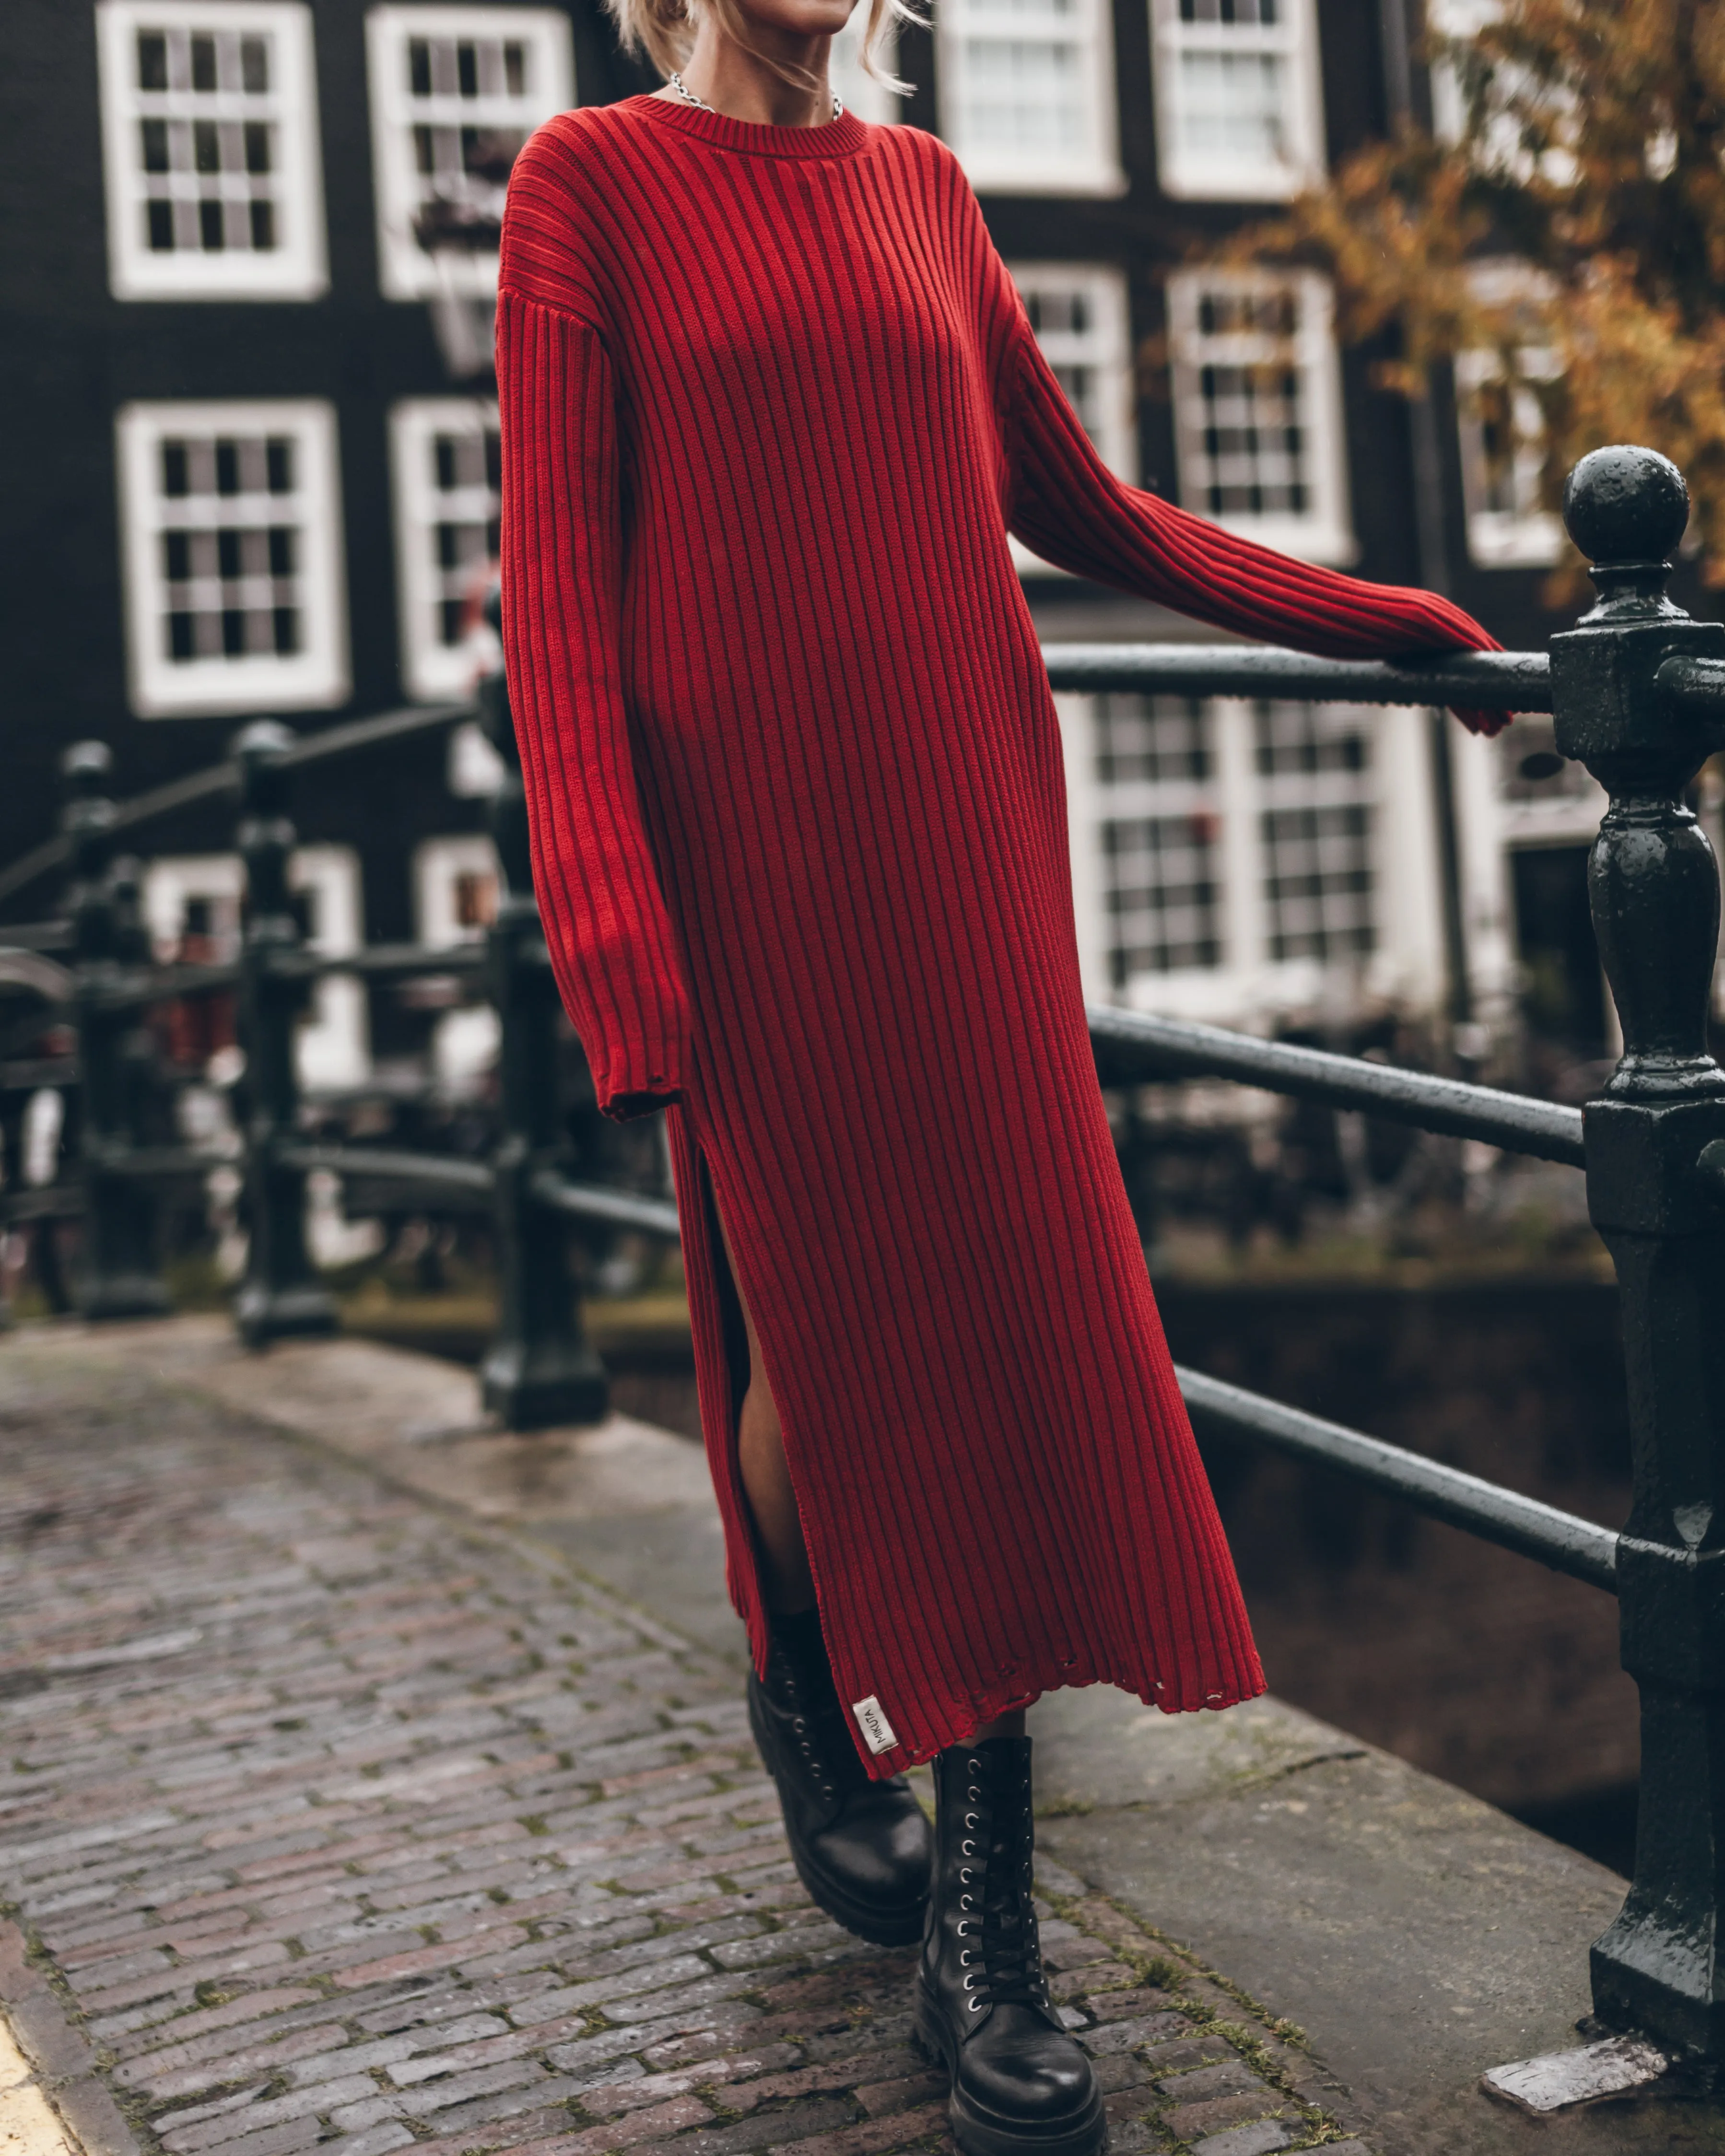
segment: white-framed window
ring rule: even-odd
[[[421,698],[459,697],[470,691],[479,661],[475,634],[476,607],[497,557],[501,474],[498,413],[495,403],[479,398],[403,399],[391,410],[390,429],[403,684],[410,696]]]
[[[331,706],[347,701],[349,682],[335,413],[320,400],[131,403],[116,416],[117,470],[132,707],[141,717]]]
[[[449,948],[480,941],[495,914],[501,888],[499,865],[491,840],[483,834],[438,836],[422,842],[414,851],[413,869],[416,928],[418,942],[432,948]],[[429,1047],[434,1075],[444,1091],[465,1098],[479,1087],[495,1068],[501,1044],[500,1024],[495,1007],[484,998],[477,983],[470,984],[470,1000],[442,1012],[433,1027]]]
[[[1060,262],[1009,264],[1041,351],[1103,462],[1120,478],[1136,483],[1137,450],[1130,316],[1126,280],[1121,270],[1105,265]],[[1022,573],[1041,576],[1058,573],[1014,539],[1012,552]]]
[[[1261,701],[1252,706],[1254,758],[1258,783],[1258,826],[1267,956],[1273,965],[1304,958],[1326,966],[1361,961],[1374,950],[1378,938],[1375,820],[1377,783],[1372,752],[1371,715],[1354,706]]]
[[[1221,826],[1212,707],[1199,700],[1106,695],[1093,700],[1095,783],[1106,807],[1096,828],[1108,980],[1117,993],[1141,977],[1219,968],[1224,951]]]
[[[552,9],[434,4],[376,6],[367,15],[367,44],[381,286],[386,298],[413,301],[442,295],[484,298],[495,291],[503,200],[512,160],[534,128],[575,102],[569,18]],[[436,231],[451,244],[432,250],[421,242]]]
[[[1339,372],[1332,330],[1333,305],[1329,283],[1317,273],[1205,270],[1175,273],[1167,285],[1177,455],[1182,504],[1231,530],[1311,561],[1344,564],[1356,557],[1346,480]]]
[[[483,834],[462,834],[426,839],[414,850],[413,870],[416,932],[419,943],[439,950],[480,940],[495,916],[501,886],[497,858],[491,839]]]
[[[1338,993],[1423,997],[1441,986],[1441,955],[1430,928],[1436,911],[1435,854],[1425,839],[1425,716],[1276,701],[1112,695],[1059,697],[1067,779],[1075,911],[1086,993],[1184,1017],[1253,1025],[1271,1012],[1296,1013]]]
[[[152,858],[146,865],[141,896],[143,913],[159,957],[179,956],[189,933],[208,943],[210,956],[229,957],[238,947],[246,880],[244,864],[236,854]],[[309,1010],[295,1031],[295,1057],[299,1084],[309,1090],[336,1090],[362,1083],[371,1070],[367,1015],[364,984],[356,977],[336,975],[316,983]],[[314,844],[295,849],[288,863],[288,883],[305,906],[305,947],[321,956],[347,957],[363,947],[362,879],[358,854],[350,846]]]
[[[1159,178],[1164,193],[1184,198],[1259,201],[1290,198],[1319,176],[1323,167],[1323,121],[1316,20],[1312,0],[1153,0]]]
[[[1553,381],[1562,372],[1558,355],[1545,342],[1542,309],[1556,297],[1550,278],[1527,261],[1502,258],[1476,263],[1468,276],[1471,295],[1497,311],[1507,336],[1493,348],[1461,352],[1454,362],[1459,444],[1470,555],[1481,567],[1548,566],[1558,559],[1563,542],[1560,520],[1541,498],[1548,439],[1536,384]]]
[[[327,279],[311,8],[298,0],[100,0],[96,11],[110,290],[120,300],[311,300],[325,292]]]
[[[1125,182],[1118,161],[1111,14],[1101,0],[945,0],[937,16],[937,59],[940,130],[979,192],[1109,195],[1124,192]]]
[[[1543,503],[1542,487],[1547,439],[1543,413],[1532,383],[1553,379],[1561,372],[1556,355],[1547,347],[1530,346],[1516,349],[1508,373],[1501,352],[1473,351],[1458,354],[1455,362],[1459,439],[1469,553],[1476,565],[1491,567],[1548,566],[1558,560],[1563,542],[1560,518]]]

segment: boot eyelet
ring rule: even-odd
[[[982,2010],[983,2003],[980,1999],[972,1999],[968,2003],[969,2012],[974,2013]]]
[[[973,1897],[967,1894],[960,1897],[959,1905],[962,1909],[968,1910],[971,1909],[973,1906]]]
[[[962,1989],[966,1993],[972,1992],[979,1979],[973,1973],[965,1976],[963,1981]]]
[[[964,1822],[967,1831],[975,1830],[978,1824],[978,1815],[973,1811],[966,1814]]]
[[[961,1867],[959,1876],[962,1884],[968,1885],[971,1883],[973,1876],[968,1867]]]
[[[977,1787],[972,1786],[967,1791],[967,1801],[973,1805],[981,1803],[981,1792]]]
[[[976,1853],[973,1844],[968,1840],[961,1844],[961,1853],[966,1856],[973,1856]]]

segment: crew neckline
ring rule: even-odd
[[[814,126],[742,121],[706,108],[685,105],[644,92],[625,100],[644,116],[725,150],[788,158],[826,158],[852,154],[866,145],[870,130],[848,108],[837,118]]]

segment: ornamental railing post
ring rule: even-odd
[[[568,1231],[562,1219],[532,1198],[532,1178],[542,1169],[567,1168],[568,1145],[558,1111],[556,1045],[557,986],[541,949],[541,924],[533,894],[526,807],[506,678],[501,666],[480,685],[482,723],[504,766],[504,777],[490,805],[490,825],[501,872],[495,916],[488,933],[487,983],[501,1020],[499,1139],[493,1158],[499,1326],[480,1370],[482,1404],[509,1428],[521,1430],[601,1420],[608,1407],[608,1378],[583,1331],[568,1265]]]
[[[1720,1964],[1721,1906],[1725,1906],[1725,1214],[1708,1194],[1697,1157],[1725,1134],[1725,1074],[1707,1050],[1707,1019],[1721,910],[1717,864],[1684,794],[1706,757],[1725,743],[1725,694],[1685,707],[1671,692],[1672,670],[1725,660],[1725,626],[1694,621],[1664,595],[1670,560],[1687,521],[1687,490],[1675,465],[1645,449],[1596,450],[1570,473],[1563,507],[1569,533],[1592,563],[1599,599],[1574,629],[1551,640],[1557,748],[1585,764],[1610,795],[1589,866],[1595,932],[1621,1023],[1625,1052],[1602,1095],[1584,1111],[1590,1214],[1611,1252],[1621,1289],[1633,1462],[1633,1506],[1618,1548],[1623,1663],[1640,1689],[1642,1760],[1635,1878],[1621,1913],[1592,1949],[1593,1991],[1599,2017],[1717,2066],[1725,2061],[1725,1984]]]
[[[299,1095],[295,1060],[295,1034],[308,993],[305,983],[285,972],[278,962],[297,952],[302,940],[288,884],[288,865],[296,833],[285,812],[292,733],[283,725],[266,719],[246,727],[234,742],[243,806],[236,840],[246,869],[246,915],[241,945],[237,1030],[245,1058],[244,1181],[248,1226],[248,1265],[235,1306],[236,1326],[247,1347],[260,1348],[275,1338],[326,1335],[337,1329],[336,1306],[312,1265],[305,1236],[305,1177],[280,1157],[297,1137]]]
[[[149,1147],[159,1135],[155,1127],[162,1103],[157,1054],[146,1004],[132,1005],[120,1037],[119,1053],[124,1072],[125,1112],[131,1143],[138,1149]],[[114,952],[124,973],[133,975],[147,973],[154,958],[143,910],[143,863],[130,853],[114,860],[108,877],[113,909]],[[151,1245],[160,1260],[160,1215],[164,1209],[158,1197],[154,1199],[155,1225]]]
[[[104,743],[85,741],[69,748],[61,765],[70,793],[62,819],[73,857],[69,901],[75,956],[72,1014],[78,1035],[81,1081],[78,1118],[78,1158],[83,1198],[81,1248],[74,1306],[89,1320],[162,1316],[170,1305],[157,1264],[156,1209],[151,1192],[126,1171],[136,1137],[133,1065],[126,1049],[137,1015],[109,1001],[125,970],[123,926],[110,864],[114,805],[107,793],[112,767],[111,753]]]

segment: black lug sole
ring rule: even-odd
[[[929,1994],[919,1969],[914,2035],[932,2063],[945,2070],[950,2081],[949,2118],[961,2156],[1103,2156],[1108,2146],[1107,2121],[1101,2090],[1094,2090],[1091,2103],[1076,2118],[1043,2129],[981,2109],[963,2095],[957,2086],[957,2046],[945,2017]]]
[[[798,1876],[816,1906],[851,1934],[872,1945],[898,1948],[919,1943],[923,1936],[927,1897],[902,1908],[885,1908],[851,1896],[821,1872],[811,1862],[791,1831],[787,1816],[787,1838]],[[773,1748],[752,1686],[747,1696],[749,1720],[757,1750],[770,1776],[777,1782],[773,1766]]]

